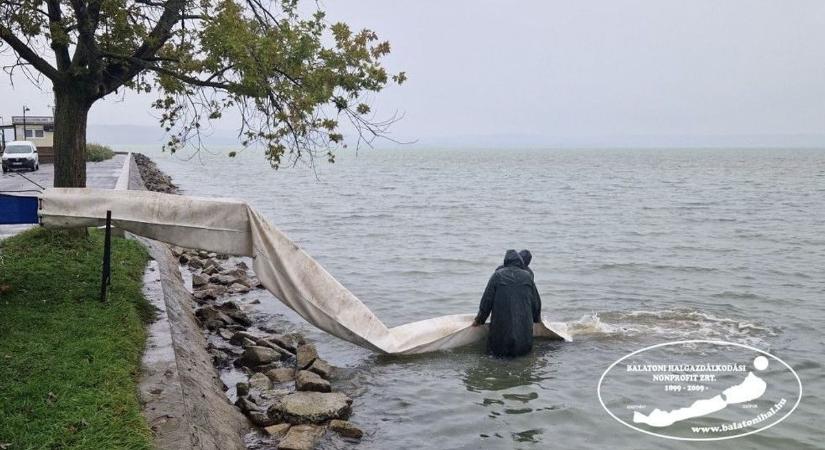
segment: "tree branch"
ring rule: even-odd
[[[147,66],[147,61],[155,57],[157,52],[172,36],[171,29],[181,19],[187,0],[169,0],[163,3],[163,12],[152,30],[130,58],[119,55],[108,54],[106,55],[120,60],[116,63],[107,65],[103,70],[112,80],[104,83],[105,87],[99,91],[99,97],[104,97],[132,79],[145,69],[152,69],[152,65]]]
[[[235,83],[216,82],[197,78],[178,73],[174,71],[153,65],[147,65],[144,69],[165,75],[170,76],[183,82],[194,86],[211,88],[234,92],[239,90],[241,86]]]
[[[15,35],[7,27],[0,25],[0,38],[8,44],[18,55],[29,63],[37,70],[50,79],[56,82],[61,77],[60,72],[44,59],[37,54]]]
[[[88,66],[91,72],[96,73],[100,67],[99,52],[95,36],[96,26],[96,21],[93,17],[94,13],[83,0],[71,0],[72,5],[77,23],[78,33],[78,41],[72,61],[72,65],[79,67]]]
[[[155,26],[141,45],[133,54],[134,57],[141,59],[154,56],[157,51],[161,48],[172,35],[171,30],[174,25],[180,18],[186,4],[186,0],[168,0],[164,5],[164,11]]]
[[[231,92],[239,90],[240,84],[225,82],[219,82],[211,81],[215,78],[230,69],[231,67],[227,67],[209,77],[205,80],[198,78],[182,74],[153,64],[153,61],[168,60],[163,58],[149,58],[149,60],[145,60],[131,56],[121,55],[108,52],[102,52],[104,56],[120,60],[127,63],[132,67],[136,67],[140,71],[147,70],[164,75],[170,76],[183,82],[194,86],[211,88],[223,90]]]
[[[58,69],[62,71],[67,69],[70,65],[71,61],[68,49],[68,36],[61,36],[57,37],[54,28],[60,28],[61,33],[67,34],[68,30],[62,25],[62,13],[60,5],[60,0],[47,0],[49,22],[52,35],[51,40],[51,47],[54,51]]]

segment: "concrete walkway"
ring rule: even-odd
[[[36,196],[38,187],[25,179],[23,175],[45,188],[53,187],[54,169],[53,164],[42,164],[39,171],[33,172],[10,172],[0,175],[0,193],[9,193],[13,195]],[[87,162],[87,187],[113,189],[122,170],[127,155],[118,154],[111,159],[101,162]],[[0,225],[0,240],[29,229],[36,225]],[[22,192],[16,193],[7,191],[20,191],[23,190],[35,190],[30,192]]]

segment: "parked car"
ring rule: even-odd
[[[12,141],[7,144],[2,156],[2,172],[5,173],[12,169],[28,169],[34,171],[39,170],[39,160],[37,147],[32,143],[28,141]]]

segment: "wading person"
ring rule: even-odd
[[[530,251],[526,249],[519,251],[519,256],[521,257],[524,264],[524,267],[530,274],[532,278],[534,274],[532,270],[528,267],[532,259],[532,255]]]
[[[518,252],[519,255],[522,259],[524,269],[530,273],[531,277],[535,276],[534,275],[533,271],[528,267],[532,259],[532,253],[528,250],[525,249]],[[498,270],[504,267],[504,265],[499,265],[496,270]]]
[[[533,334],[533,323],[540,322],[541,301],[531,273],[527,271],[520,255],[514,250],[508,250],[505,255],[504,264],[497,269],[488,282],[480,303],[479,311],[472,326],[479,326],[485,323],[486,319],[491,315],[488,343],[488,352],[498,356],[520,356],[528,353],[532,350]]]

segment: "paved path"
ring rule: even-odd
[[[97,163],[91,162],[87,163],[87,186],[97,188],[114,188],[127,156],[118,154],[112,159]],[[39,190],[39,188],[25,179],[16,172],[0,173],[0,193],[23,190]],[[54,168],[53,164],[41,164],[40,170],[33,172],[20,172],[21,174],[42,186],[46,188],[53,186]],[[34,225],[0,225],[0,240],[21,232],[32,227]],[[20,195],[35,196],[38,192],[28,192],[14,193],[11,195]]]

